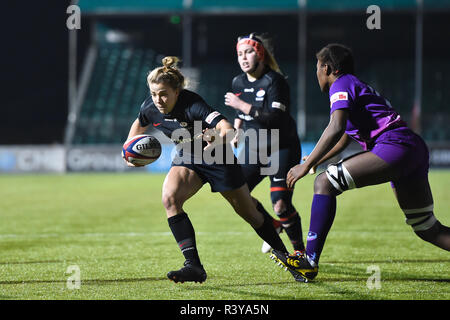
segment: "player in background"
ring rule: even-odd
[[[287,257],[282,253],[274,251],[274,257],[304,277],[305,281],[312,279],[317,275],[319,260],[327,235],[332,225],[336,211],[336,197],[346,190],[390,182],[399,205],[405,215],[407,224],[411,226],[416,235],[422,239],[444,250],[450,250],[450,229],[439,222],[433,212],[433,199],[428,179],[429,159],[428,149],[423,139],[412,131],[392,107],[389,102],[371,87],[354,76],[354,62],[351,49],[339,44],[329,44],[317,53],[317,77],[320,89],[330,97],[330,121],[313,150],[304,163],[297,165],[290,170],[287,177],[288,186],[293,187],[296,182],[320,164],[338,154],[347,146],[350,139],[356,140],[365,151],[344,159],[334,164],[330,164],[327,169],[316,177],[314,185],[314,193],[311,210],[310,228],[307,239],[306,254],[295,253]]]
[[[174,160],[163,184],[162,200],[167,216],[169,226],[181,251],[185,258],[184,267],[176,271],[172,271],[167,274],[168,278],[176,282],[192,281],[199,282],[205,281],[207,276],[200,260],[196,244],[195,232],[187,213],[183,209],[184,202],[193,196],[207,181],[211,186],[212,192],[220,192],[225,199],[230,203],[238,215],[251,225],[259,236],[265,241],[278,250],[286,252],[286,248],[273,226],[271,220],[266,219],[256,208],[242,174],[241,169],[232,152],[230,142],[234,135],[234,130],[229,122],[218,112],[214,110],[197,94],[184,88],[185,81],[184,77],[177,67],[178,57],[166,57],[162,60],[163,66],[155,69],[149,73],[147,80],[151,95],[143,102],[138,117],[133,123],[129,132],[128,138],[145,133],[150,125],[159,130],[171,139],[175,130],[188,130],[192,138],[195,134],[194,129],[195,121],[200,121],[202,129],[207,130],[199,136],[210,143],[203,142],[200,152],[211,146],[212,138],[220,140],[223,148],[229,148],[234,160],[232,164],[207,164],[203,161],[197,161],[202,155],[195,154],[195,138],[180,141],[175,135],[175,142],[178,147],[186,143],[191,144],[191,148],[179,148],[180,152]],[[191,150],[190,154],[179,154]],[[218,134],[214,134],[213,130],[217,130]],[[135,165],[127,163],[130,167]]]
[[[264,34],[259,36],[253,33],[239,38],[236,47],[239,66],[243,72],[232,80],[232,92],[227,92],[225,96],[225,104],[237,110],[234,122],[235,129],[242,129],[245,133],[250,129],[256,130],[263,129],[279,129],[279,150],[272,150],[271,157],[278,157],[279,169],[274,175],[270,175],[270,192],[273,209],[280,221],[271,218],[278,232],[285,230],[295,250],[304,251],[304,244],[302,234],[301,218],[292,203],[293,188],[289,188],[286,184],[286,176],[289,169],[301,161],[301,146],[297,131],[296,124],[290,113],[290,88],[278,65],[272,53],[271,39]],[[270,132],[267,141],[259,140],[257,145],[251,145],[247,135],[245,137],[243,155],[238,155],[250,192],[267,176],[260,173],[263,165],[257,156],[261,149],[268,151],[271,147]],[[262,247],[262,252],[267,253],[272,248],[265,242]],[[241,137],[237,134],[234,141],[235,147]],[[251,163],[252,156],[258,159],[258,163]],[[254,198],[258,208],[262,208],[261,203]],[[271,216],[265,211],[266,216]]]

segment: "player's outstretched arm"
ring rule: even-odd
[[[294,166],[288,173],[286,181],[289,188],[293,188],[296,182],[307,174],[312,168],[317,166],[320,160],[324,158],[341,139],[345,132],[346,124],[348,117],[347,111],[339,109],[332,113],[329,124],[328,125],[311,153],[304,163]]]
[[[345,133],[344,133],[341,138],[335,146],[321,159],[311,168],[309,172],[310,174],[314,174],[316,172],[316,168],[321,164],[339,154],[350,144],[351,140],[351,138]],[[302,157],[302,161],[306,161],[309,156],[309,155]]]
[[[240,138],[240,134],[242,131],[243,124],[243,120],[238,118],[235,118],[234,121],[234,127],[236,131],[232,141],[231,142],[234,147],[237,148]]]

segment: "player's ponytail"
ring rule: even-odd
[[[162,63],[164,67],[164,69],[167,73],[169,70],[169,68],[174,69],[178,68],[177,67],[178,62],[180,61],[178,57],[172,56],[167,56],[162,59]]]
[[[283,74],[277,62],[271,53],[267,53],[265,58],[265,62],[270,68],[278,73]]]
[[[170,85],[174,89],[184,89],[186,83],[186,79],[177,67],[177,65],[180,60],[178,57],[172,56],[167,56],[162,59],[163,66],[156,68],[150,72],[148,76],[147,75],[147,80],[148,84],[153,83],[166,83]]]
[[[273,40],[268,33],[264,33],[257,36],[262,42],[266,52],[264,62],[265,64],[278,73],[283,74],[274,56],[274,49]]]

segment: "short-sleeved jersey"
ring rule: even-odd
[[[348,111],[349,117],[346,126],[346,133],[357,142],[366,150],[370,150],[373,146],[375,139],[383,132],[390,129],[398,127],[405,127],[407,126],[395,109],[393,109],[389,101],[382,96],[370,86],[363,82],[353,75],[346,74],[339,77],[331,86],[329,91],[331,114],[338,109],[344,109]]]
[[[293,141],[293,139],[298,140],[296,124],[290,113],[290,91],[289,86],[285,78],[280,74],[268,68],[268,71],[260,78],[252,82],[248,80],[246,73],[243,73],[235,77],[232,82],[232,90],[234,94],[244,101],[252,105],[256,112],[263,112],[267,115],[270,115],[263,120],[259,120],[250,114],[245,114],[238,110],[235,117],[244,120],[244,131],[250,128],[257,129],[279,129],[280,137],[280,148],[288,147]]]
[[[202,130],[208,128],[214,128],[218,122],[226,118],[211,107],[197,94],[191,91],[183,89],[180,93],[173,109],[170,113],[164,114],[159,111],[154,104],[150,95],[142,104],[138,117],[141,126],[145,127],[150,125],[161,131],[176,144],[187,142],[193,144],[192,140],[184,141],[180,140],[180,137],[176,135],[172,137],[174,130],[184,129],[188,131],[192,139],[202,132],[194,132],[195,126],[195,121],[201,122],[201,126]],[[194,147],[192,144],[190,151],[194,152]]]

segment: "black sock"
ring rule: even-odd
[[[256,207],[258,211],[262,213],[265,217],[266,218],[273,222],[274,218],[268,213],[260,202],[254,198],[252,199],[256,200]]]
[[[197,265],[201,265],[200,260],[196,246],[195,233],[193,226],[188,216],[185,212],[183,212],[169,218],[168,219],[168,223],[178,245],[186,260],[188,260],[192,263]]]
[[[301,219],[298,213],[295,208],[291,204],[290,208],[281,213],[277,214],[280,219],[281,223],[293,246],[295,250],[304,250],[305,246],[303,241],[302,230]]]
[[[254,229],[258,235],[274,249],[279,251],[286,252],[287,252],[287,250],[278,234],[275,229],[272,222],[273,218],[270,217],[270,218],[263,214],[264,217],[264,221],[262,226],[258,228],[254,228]]]

